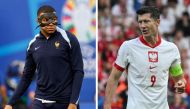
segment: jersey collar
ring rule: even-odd
[[[46,39],[46,38],[41,32],[40,30],[40,34],[39,38],[42,39]],[[57,31],[55,31],[55,32],[51,34],[51,35],[48,39],[55,36],[57,33]]]
[[[139,37],[140,40],[143,44],[152,48],[154,48],[160,45],[161,41],[161,36],[158,36],[158,40],[156,44],[153,46],[152,46],[144,39],[142,35]]]

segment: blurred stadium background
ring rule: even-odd
[[[181,54],[182,66],[187,82],[187,88],[185,94],[179,95],[174,93],[173,82],[170,78],[169,80],[168,91],[168,100],[170,109],[190,109],[190,15],[189,17],[190,11],[190,0],[98,0],[98,70],[98,109],[103,109],[103,104],[105,93],[105,89],[106,83],[114,61],[116,59],[117,51],[119,47],[125,40],[129,40],[137,37],[140,33],[138,27],[136,12],[141,6],[157,6],[161,11],[161,23],[159,29],[162,36],[167,40],[173,42],[177,45],[179,49]],[[112,105],[112,109],[125,109],[127,101],[127,81],[125,73],[121,78],[118,85],[119,86],[116,90],[113,100]]]
[[[81,109],[95,109],[95,81],[96,63],[95,59],[96,55],[95,51],[96,49],[96,41],[95,37],[96,33],[96,0],[56,0],[58,1],[52,0],[1,0],[0,7],[0,33],[1,38],[0,41],[0,101],[1,104],[0,109],[7,101],[12,94],[19,81],[22,74],[24,63],[26,49],[30,40],[39,32],[39,29],[35,29],[37,25],[36,20],[36,13],[38,9],[41,5],[51,5],[56,9],[60,26],[61,27],[74,33],[78,38],[81,45],[84,63],[85,77],[83,83],[80,99]],[[30,108],[34,94],[35,88],[35,79],[30,87],[19,102],[17,109],[30,109]]]

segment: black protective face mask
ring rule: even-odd
[[[38,18],[39,25],[35,28],[47,26],[52,23],[54,25],[59,25],[57,19],[56,13],[54,12],[50,13],[44,13],[40,16]]]

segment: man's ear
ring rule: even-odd
[[[159,27],[160,24],[160,19],[157,19],[156,22]]]
[[[37,17],[36,22],[40,25],[39,19]]]

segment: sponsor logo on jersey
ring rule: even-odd
[[[149,62],[158,62],[158,52],[156,51],[148,51],[148,54]]]
[[[37,47],[35,47],[35,51],[39,49],[41,47],[39,46]]]
[[[157,67],[158,66],[150,66],[149,69],[153,69]]]

